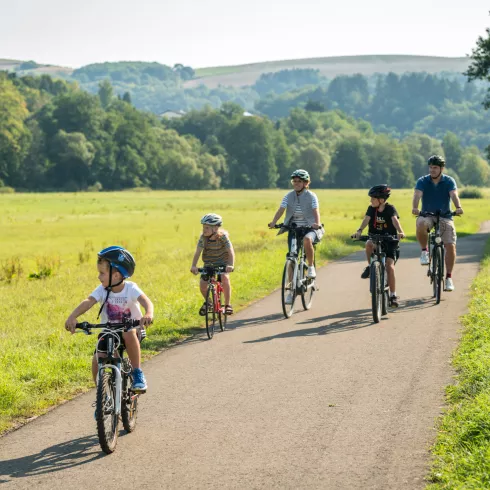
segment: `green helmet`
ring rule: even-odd
[[[297,177],[304,181],[310,181],[310,176],[308,172],[306,170],[302,169],[297,169],[292,173],[291,178],[292,179],[295,177]]]

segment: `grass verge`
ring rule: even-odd
[[[464,327],[461,343],[454,356],[453,364],[457,370],[457,384],[447,387],[447,399],[449,408],[442,418],[436,442],[432,450],[434,460],[427,489],[433,490],[448,489],[477,489],[490,488],[490,239],[486,245],[485,255],[480,272],[472,284],[472,298],[469,305],[469,312],[461,319]]]

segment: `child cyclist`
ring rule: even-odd
[[[98,253],[97,268],[99,273],[98,278],[101,283],[90,295],[78,305],[65,322],[65,328],[74,333],[78,317],[89,310],[97,303],[101,304],[99,312],[101,316],[101,323],[119,323],[126,319],[139,319],[141,326],[148,326],[153,320],[153,305],[150,300],[135,283],[125,280],[133,275],[135,268],[135,262],[131,254],[122,247],[112,246],[102,250]],[[141,362],[140,355],[140,343],[136,328],[122,334],[127,353],[133,367],[133,384],[131,388],[135,391],[144,392],[147,388],[145,377],[140,367]],[[97,379],[98,369],[97,356],[104,357],[103,348],[104,340],[100,340],[98,349],[92,361],[92,372],[95,383]],[[145,310],[145,315],[141,314],[140,303]]]
[[[373,186],[368,193],[371,203],[362,222],[360,227],[352,237],[359,238],[362,234],[362,230],[368,225],[369,234],[394,235],[398,235],[398,238],[403,238],[405,235],[401,226],[396,208],[392,205],[386,202],[391,193],[391,189],[385,184]],[[390,290],[390,306],[399,307],[398,298],[396,293],[395,270],[395,264],[399,257],[399,241],[393,242],[383,242],[382,246],[386,254],[386,269],[388,277],[388,283]],[[365,248],[368,265],[361,275],[362,279],[370,277],[370,262],[371,256],[374,250],[374,245],[372,241],[368,240]]]
[[[202,258],[204,263],[204,267],[215,267],[226,266],[226,273],[221,273],[221,280],[224,292],[225,306],[225,314],[229,315],[233,314],[233,309],[231,303],[231,285],[228,273],[234,271],[234,264],[235,256],[233,247],[227,232],[221,228],[223,222],[222,217],[214,213],[210,213],[202,217],[201,222],[203,226],[202,234],[199,239],[190,270],[193,274],[198,275],[197,263],[202,253]],[[200,316],[206,315],[206,307],[207,277],[201,275],[200,286],[200,290],[205,300],[199,311]]]

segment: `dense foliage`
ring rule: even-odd
[[[217,109],[207,106],[171,120],[138,110],[132,105],[130,93],[116,96],[113,85],[106,79],[99,81],[97,95],[85,92],[74,84],[44,76],[37,77],[0,73],[0,184],[20,189],[39,190],[123,189],[142,186],[160,189],[272,188],[287,185],[292,169],[302,167],[309,169],[316,187],[358,188],[385,181],[396,187],[412,187],[416,177],[426,173],[426,158],[433,153],[445,153],[449,163],[449,172],[460,183],[481,186],[490,184],[490,168],[477,147],[463,147],[455,133],[447,132],[441,142],[425,134],[411,133],[399,138],[375,132],[369,122],[355,118],[338,109],[328,111],[312,102],[305,109],[293,108],[287,116],[274,121],[268,118],[248,115],[240,105],[228,102]],[[299,71],[277,80],[286,84],[297,83],[305,73]],[[316,75],[306,72],[307,79]]]

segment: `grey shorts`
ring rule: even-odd
[[[457,238],[455,226],[454,221],[450,219],[444,218],[440,218],[440,227],[441,237],[444,244],[456,244]],[[432,216],[428,216],[426,217],[418,217],[416,222],[417,226],[423,222],[427,229],[431,229],[434,225],[436,221],[436,218]]]

